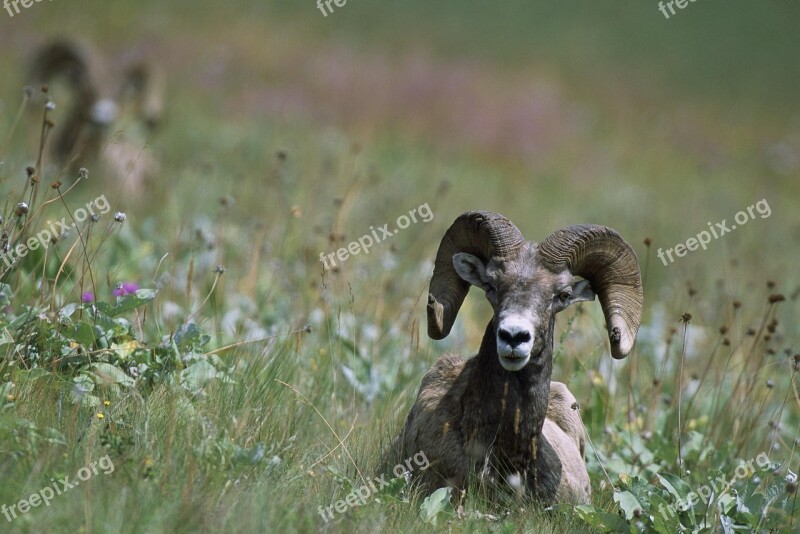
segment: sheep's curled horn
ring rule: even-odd
[[[569,226],[552,234],[538,245],[537,257],[549,267],[556,269],[565,267],[574,275],[580,276],[588,280],[599,299],[606,321],[611,347],[611,354],[616,359],[625,358],[632,349],[641,319],[643,304],[642,284],[636,254],[627,242],[613,229],[598,225],[585,224]]]
[[[607,322],[612,356],[617,359],[625,358],[632,348],[641,318],[643,297],[638,262],[634,251],[613,229],[597,225],[573,225],[553,233],[538,245],[537,259],[553,270],[567,269],[573,274],[587,279],[598,296]],[[467,212],[458,217],[444,235],[437,254],[428,297],[428,335],[435,340],[448,336],[470,285],[459,277],[452,265],[452,256],[459,252],[471,253],[484,260],[514,257],[525,243],[525,239],[515,225],[500,214],[489,212]]]
[[[428,300],[428,335],[434,339],[442,339],[448,335],[453,325],[458,312],[469,290],[469,284],[458,276],[453,266],[453,255],[460,252],[470,253],[487,262],[490,258],[498,259],[515,255],[525,243],[523,235],[511,221],[498,213],[473,211],[465,213],[458,217],[444,235],[435,260],[434,271],[430,284]]]

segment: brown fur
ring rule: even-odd
[[[468,359],[453,355],[446,355],[439,359],[424,377],[415,403],[408,416],[404,430],[395,445],[404,457],[423,450],[430,461],[430,467],[418,474],[418,480],[430,488],[449,486],[459,489],[466,488],[469,474],[476,474],[481,481],[497,486],[499,477],[520,476],[523,484],[515,489],[522,495],[533,496],[546,502],[588,503],[591,489],[584,461],[584,430],[578,413],[574,408],[575,398],[563,383],[549,381],[545,384],[522,373],[509,373],[498,367],[491,373],[481,372],[498,360],[491,351],[494,334],[490,324],[481,351],[488,346],[489,353]],[[548,390],[543,398],[548,398],[544,421],[535,421],[536,397],[543,393]],[[481,397],[475,383],[495,382],[488,388],[501,393],[494,397]]]

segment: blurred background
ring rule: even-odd
[[[731,328],[733,352],[765,322],[779,317],[782,327],[757,350],[783,359],[796,351],[798,331],[792,317],[800,291],[800,214],[800,31],[800,4],[789,0],[696,0],[667,19],[656,2],[414,0],[371,2],[351,0],[324,13],[313,1],[52,1],[0,10],[0,142],[15,122],[36,48],[54,37],[86,42],[112,64],[136,51],[164,70],[164,114],[157,128],[143,133],[117,125],[113,138],[128,136],[157,166],[134,188],[101,162],[89,165],[90,179],[75,189],[74,206],[103,193],[129,220],[99,268],[106,295],[120,279],[162,284],[156,331],[166,333],[205,298],[218,263],[227,270],[201,316],[217,346],[314,325],[314,335],[281,348],[314,372],[291,377],[345,430],[356,419],[362,455],[372,461],[401,424],[425,370],[443,350],[476,351],[490,310],[481,294],[471,293],[453,336],[435,344],[425,337],[423,304],[434,253],[444,231],[461,212],[476,209],[499,211],[515,222],[529,239],[539,240],[567,224],[590,222],[615,227],[637,250],[645,279],[645,316],[636,368],[609,362],[599,306],[585,306],[588,318],[558,325],[564,344],[554,378],[569,383],[582,405],[598,401],[598,388],[608,391],[607,406],[584,415],[591,435],[602,442],[609,423],[655,431],[673,413],[649,402],[671,389],[680,354],[681,314],[692,313],[686,365],[692,394],[706,386],[710,404],[697,403],[698,415],[722,414],[716,392],[746,368],[746,349],[735,353],[732,376],[724,360],[712,360],[714,380],[703,386],[711,357],[723,341],[718,327]],[[730,442],[729,428],[741,431],[738,454],[761,452],[773,420],[787,424],[784,445],[797,437],[797,407],[753,386],[734,399],[762,394],[750,420],[708,429],[708,443]],[[36,156],[42,110],[29,104],[0,158],[0,174],[9,200]],[[434,215],[328,272],[318,258],[427,202]],[[763,200],[771,209],[709,245],[665,265],[655,251],[672,247]],[[286,389],[269,398],[289,406],[288,425],[305,421],[305,447],[296,458],[324,456],[316,437],[328,431]],[[789,375],[777,358],[751,368],[759,384],[783,380],[775,390],[792,398]],[[52,86],[54,128],[64,123],[70,107],[67,86]],[[314,487],[324,496],[301,504],[311,510],[335,492],[333,479]],[[267,510],[293,524],[277,495]],[[775,309],[766,299],[777,292],[788,301]],[[61,168],[45,158],[48,180]],[[190,522],[191,505],[174,516]],[[568,335],[584,320],[586,333]],[[314,461],[299,461],[299,474]]]

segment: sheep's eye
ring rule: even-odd
[[[563,291],[558,295],[558,299],[563,303],[565,303],[571,298],[571,294],[567,291]]]

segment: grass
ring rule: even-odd
[[[111,208],[93,227],[87,223],[4,273],[0,377],[0,504],[10,505],[108,455],[115,466],[5,525],[11,532],[392,531],[535,532],[619,529],[618,509],[642,529],[673,531],[677,523],[656,524],[661,505],[672,505],[720,476],[732,485],[682,519],[716,530],[721,512],[753,530],[797,528],[796,495],[784,489],[787,471],[797,472],[800,405],[797,374],[798,226],[796,77],[785,53],[797,39],[786,27],[795,8],[777,2],[757,8],[698,2],[673,20],[663,21],[654,5],[610,9],[569,2],[550,8],[512,1],[501,10],[484,3],[347,5],[326,20],[310,5],[275,3],[182,3],[38,4],[12,20],[0,12],[0,31],[8,42],[0,61],[0,141],[0,176],[3,224],[12,241],[39,231],[103,194]],[[426,369],[443,351],[475,352],[490,310],[477,293],[469,297],[452,335],[440,343],[426,339],[423,307],[432,260],[442,234],[457,215],[469,209],[499,210],[535,241],[568,224],[593,221],[614,227],[634,245],[645,276],[645,317],[634,354],[621,363],[610,361],[599,307],[593,304],[563,313],[558,323],[554,379],[566,382],[578,399],[593,449],[586,455],[594,490],[592,508],[547,510],[512,502],[489,503],[473,490],[462,520],[428,500],[426,519],[419,512],[428,494],[393,486],[368,505],[351,509],[328,524],[317,513],[374,477],[382,454],[402,424]],[[35,202],[24,169],[39,159],[42,109],[26,110],[16,130],[11,128],[20,102],[25,59],[34,45],[52,34],[80,35],[114,53],[135,42],[143,29],[169,72],[168,115],[148,144],[162,169],[143,193],[129,193],[99,161],[88,162],[88,180],[68,172],[58,190],[48,187],[60,172],[45,153]],[[435,215],[331,270],[324,270],[318,258],[426,203]],[[656,255],[764,199],[771,210],[669,265]],[[738,463],[768,455],[770,468],[737,479]],[[121,281],[158,291],[116,297],[111,293]],[[64,95],[54,93],[56,124],[65,117]],[[29,202],[29,215],[13,216],[19,201]],[[80,303],[86,290],[104,304]]]

